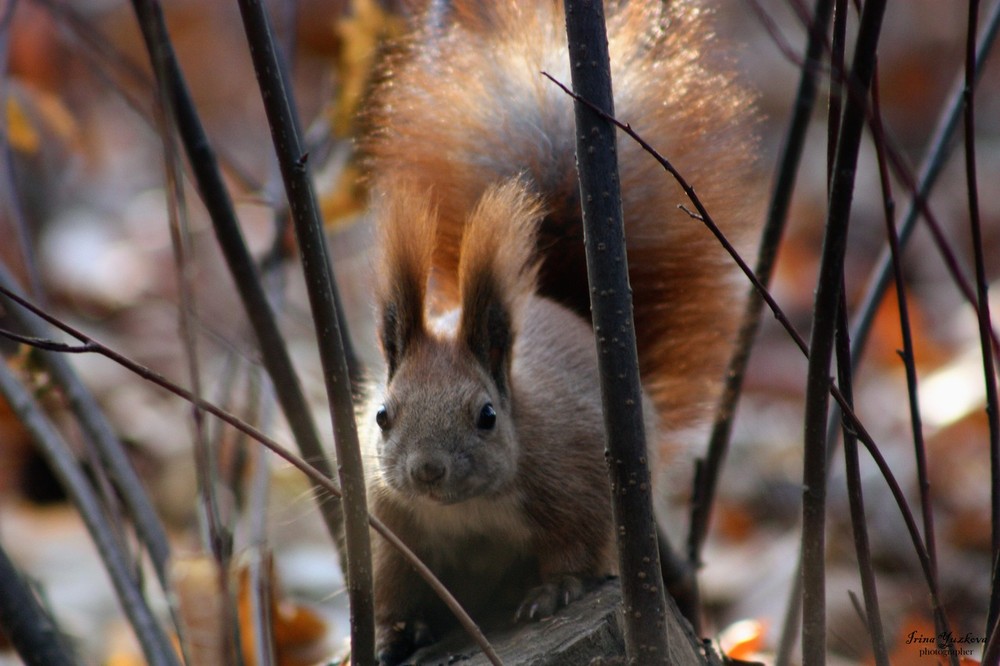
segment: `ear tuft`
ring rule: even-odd
[[[542,215],[542,208],[538,199],[529,192],[521,179],[514,179],[487,189],[469,219],[461,245],[459,268],[459,278],[462,312],[458,335],[479,362],[487,369],[503,396],[509,396],[509,376],[512,348],[520,323],[519,319],[523,300],[534,292],[538,268],[534,250],[537,228]]]
[[[435,239],[436,215],[430,204],[428,193],[422,193],[405,184],[397,183],[381,195],[376,202],[376,221],[381,252],[376,295],[377,323],[390,381],[413,342],[425,335],[424,308],[428,278]]]

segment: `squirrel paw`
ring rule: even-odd
[[[515,618],[517,622],[528,621],[537,621],[551,616],[560,608],[566,606],[583,596],[585,589],[583,581],[578,577],[571,575],[564,575],[555,581],[538,586],[529,591],[525,599],[518,608]]]
[[[377,657],[379,666],[396,666],[402,663],[416,650],[434,642],[434,638],[427,624],[419,620],[395,624],[388,633],[389,635],[378,642]]]

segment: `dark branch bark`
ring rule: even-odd
[[[261,283],[257,269],[244,240],[229,193],[225,186],[215,157],[194,106],[169,39],[161,8],[157,0],[132,0],[149,54],[160,52],[167,71],[156,71],[157,76],[165,79],[180,136],[200,194],[211,218],[215,233],[252,327],[257,337],[263,363],[275,387],[275,392],[302,455],[315,463],[324,474],[332,479],[333,471],[313,422],[306,399],[283,338]],[[340,502],[325,501],[325,495],[314,484],[314,494],[331,536],[336,540],[341,532],[342,518]],[[154,65],[162,59],[150,56]]]
[[[864,617],[868,627],[873,653],[877,666],[889,666],[885,637],[879,609],[874,567],[871,556],[856,435],[845,420],[843,426],[845,466],[851,521],[864,601]],[[842,295],[837,325],[836,345],[838,380],[846,401],[853,406],[852,366],[850,358],[850,344],[845,299]]]
[[[668,664],[666,610],[651,497],[651,486],[647,458],[640,382],[628,275],[614,125],[579,100],[575,105],[577,150],[591,307],[598,354],[614,520],[616,528],[625,615],[626,654],[633,663]],[[564,1],[573,86],[576,93],[610,115],[614,115],[607,40],[602,2]]]
[[[807,381],[804,445],[802,558],[803,598],[802,647],[804,663],[824,664],[826,656],[825,581],[825,520],[827,463],[826,423],[831,382],[830,367],[837,312],[840,300],[844,260],[856,165],[866,114],[867,93],[874,68],[875,54],[886,4],[884,0],[869,0],[864,7],[850,76],[846,82],[852,92],[848,97],[834,161],[828,215],[813,315]]]
[[[805,144],[805,137],[815,103],[822,53],[834,0],[817,0],[791,121],[785,137],[754,272],[765,289],[769,285],[778,248],[784,231],[799,164]],[[723,392],[718,406],[700,479],[694,491],[687,557],[693,566],[700,565],[700,553],[707,535],[717,483],[727,451],[738,400],[742,387],[753,343],[760,325],[764,301],[756,289],[751,289],[743,315],[733,355],[728,365]]]
[[[333,423],[344,519],[348,590],[350,602],[352,634],[352,663],[371,664],[375,663],[374,602],[370,544],[363,468],[354,414],[351,377],[358,374],[355,360],[353,374],[349,369],[349,360],[354,358],[334,283],[321,220],[307,167],[307,156],[302,150],[291,90],[287,83],[265,8],[257,0],[240,0],[239,4],[248,41],[291,211],[302,261]]]

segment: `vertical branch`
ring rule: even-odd
[[[829,197],[830,174],[833,170],[833,161],[840,129],[840,117],[843,99],[844,51],[846,40],[847,16],[847,0],[836,0],[829,3],[834,15],[832,44],[826,42],[826,32],[819,33],[813,23],[812,34],[816,39],[816,48],[822,51],[825,46],[830,51],[829,94],[827,113],[826,173],[827,195]],[[778,666],[787,666],[791,659],[801,625],[802,615],[802,557],[801,552],[795,566],[795,577],[790,587],[775,658]],[[836,434],[831,428],[827,428],[827,439],[832,442]],[[827,465],[829,466],[831,456],[832,446],[827,446]]]
[[[339,476],[342,494],[348,567],[347,578],[351,607],[352,645],[352,663],[374,664],[374,606],[370,544],[363,469],[354,414],[351,379],[347,357],[353,355],[340,313],[320,216],[306,165],[307,157],[301,146],[290,86],[286,82],[266,10],[259,0],[238,0],[248,41],[291,211],[302,260],[302,265],[314,321],[335,435]]]
[[[991,540],[994,569],[988,617],[987,633],[991,632],[1000,611],[1000,586],[996,573],[1000,568],[1000,413],[998,403],[996,370],[991,345],[991,323],[979,206],[975,149],[975,115],[974,104],[975,82],[975,40],[977,29],[979,5],[979,0],[969,0],[964,89],[965,162],[967,181],[967,191],[976,277],[976,298],[978,305],[978,325],[982,354],[990,437],[991,501]]]
[[[930,486],[923,435],[923,428],[919,405],[915,353],[912,335],[899,239],[894,220],[895,207],[885,152],[885,146],[879,95],[878,75],[876,71],[872,87],[872,102],[873,112],[872,125],[878,161],[879,174],[884,204],[884,216],[896,290],[897,304],[903,348],[900,352],[906,375],[909,411],[914,444],[924,532],[924,541],[927,553],[929,575],[937,585],[937,561],[934,525],[930,496]],[[947,624],[941,614],[935,613],[935,619],[939,633],[945,631]]]
[[[223,181],[216,159],[195,109],[168,36],[162,10],[157,0],[131,0],[148,50],[154,65],[162,60],[152,54],[161,52],[165,71],[157,70],[154,74],[165,81],[179,133],[201,196],[211,218],[216,236],[258,342],[263,363],[275,387],[277,396],[302,455],[329,477],[333,476],[332,467],[321,444],[300,382],[262,286],[256,266],[249,252],[238,223],[232,201]],[[343,519],[339,501],[329,501],[319,484],[313,483],[314,494],[330,535],[339,543]]]
[[[26,666],[76,666],[79,662],[73,657],[53,619],[39,601],[36,595],[0,545],[0,627],[18,655]]]
[[[273,605],[272,586],[274,576],[272,555],[266,544],[267,509],[270,478],[269,456],[265,450],[253,449],[252,468],[245,513],[248,520],[248,540],[250,551],[250,563],[249,567],[251,612],[253,620],[255,650],[259,663],[270,664],[275,662],[272,609]],[[267,378],[255,368],[250,383],[249,410],[261,412],[259,420],[262,425],[270,422],[274,402],[262,400]],[[241,434],[241,440],[247,439]]]
[[[930,487],[923,433],[923,428],[919,405],[915,352],[912,336],[899,238],[894,222],[894,204],[885,153],[884,134],[879,99],[877,71],[872,90],[873,119],[872,126],[877,154],[880,182],[883,193],[885,221],[895,286],[902,342],[901,356],[906,376],[909,410],[913,437],[924,532],[924,540],[933,576],[937,578],[937,562],[935,532],[930,495]]]
[[[777,252],[782,237],[807,130],[816,98],[818,74],[826,30],[834,0],[817,0],[808,40],[792,117],[785,137],[754,272],[765,289],[770,282]],[[726,380],[709,441],[707,453],[692,500],[691,525],[688,540],[688,560],[694,568],[700,564],[700,554],[707,536],[711,510],[722,465],[727,451],[738,399],[741,391],[753,343],[760,325],[764,301],[755,288],[751,288],[732,357],[727,368]]]
[[[839,134],[845,87],[845,71],[846,34],[848,10],[848,0],[835,0],[835,14],[830,52],[829,101],[827,117],[827,196],[829,196],[829,190]]]
[[[869,543],[858,452],[857,438],[845,418],[843,425],[845,467],[852,526],[864,601],[864,616],[866,620],[875,660],[877,666],[890,666],[879,608],[874,568]],[[847,403],[853,406],[852,366],[851,362],[846,299],[842,290],[837,325],[836,345],[838,382]]]
[[[845,460],[845,473],[852,528],[864,601],[864,613],[875,661],[880,666],[888,666],[888,656],[878,602],[877,589],[869,542],[858,452],[857,436],[845,418],[842,422]],[[848,0],[837,0],[831,52],[830,102],[828,113],[827,184],[831,184],[838,140],[845,87],[845,61]],[[842,273],[840,299],[837,317],[837,329],[835,338],[838,385],[847,404],[853,409],[853,364],[851,360],[845,284]],[[833,457],[835,433],[827,430],[827,451],[826,462],[828,469]],[[888,188],[886,191],[886,209],[891,211],[892,206]]]
[[[183,185],[183,173],[179,163],[174,139],[175,131],[169,95],[164,77],[156,77],[154,116],[163,150],[169,228],[179,296],[178,310],[182,347],[186,361],[192,393],[199,398],[202,394],[202,389],[195,323],[197,309],[189,251],[191,243]],[[217,590],[220,606],[219,625],[226,630],[219,639],[227,659],[233,659],[236,647],[231,628],[235,626],[236,615],[231,594],[229,573],[232,545],[232,539],[223,522],[215,486],[217,477],[212,447],[206,434],[204,414],[195,404],[191,408],[196,476],[200,507],[199,515],[207,542],[207,549],[211,554],[217,568]],[[152,55],[160,60],[153,67],[159,71],[165,71],[164,52],[157,51]],[[182,638],[180,642],[184,651],[189,647]],[[183,622],[177,622],[179,631],[183,626]]]
[[[594,329],[597,345],[614,520],[616,526],[625,615],[626,654],[631,663],[666,664],[668,659],[665,625],[666,608],[653,517],[636,347],[626,253],[616,150],[616,135],[613,123],[579,100],[575,105],[577,149],[588,275]],[[564,1],[573,90],[606,114],[614,114],[607,39],[602,2]]]
[[[840,299],[848,224],[853,194],[854,178],[862,131],[865,122],[867,94],[874,66],[875,54],[886,4],[885,0],[868,0],[863,10],[851,73],[847,83],[852,91],[847,101],[835,158],[824,242],[814,307],[807,378],[804,444],[802,560],[803,592],[803,613],[802,636],[804,663],[824,664],[826,655],[825,582],[825,526],[827,451],[825,426],[831,380],[829,374],[837,312]]]

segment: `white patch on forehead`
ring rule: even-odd
[[[460,308],[453,308],[441,314],[429,317],[427,323],[428,332],[433,336],[439,339],[446,338],[453,338],[458,328],[460,317]]]

